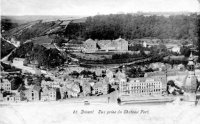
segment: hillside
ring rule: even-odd
[[[37,38],[40,37],[39,40],[40,42],[42,37],[43,40],[45,36],[46,39],[48,34],[48,36],[50,36],[56,34],[56,35],[60,35],[73,34],[72,30],[74,30],[75,29],[71,26],[70,29],[66,30],[68,27],[68,25],[74,25],[82,23],[85,23],[86,18],[72,19],[74,18],[68,18],[68,20],[58,20],[60,19],[55,20],[52,16],[52,19],[45,19],[37,20],[21,24],[21,25],[13,27],[13,28],[9,30],[4,30],[6,31],[2,32],[2,36],[7,39],[10,40],[13,38],[14,40],[19,41],[22,43],[28,40],[28,41],[32,41],[37,42]],[[79,28],[74,28],[76,29],[76,33],[78,29],[82,30]],[[11,22],[14,20],[10,20]],[[50,16],[49,18],[51,18]],[[6,20],[5,18],[4,20]]]
[[[168,17],[154,15],[148,16],[141,15],[123,14],[99,15],[85,18],[75,19],[62,20],[46,21],[45,19],[41,20],[33,21],[19,26],[4,33],[3,34],[6,38],[10,38],[14,37],[18,40],[23,42],[27,40],[30,40],[37,37],[54,34],[63,35],[68,38],[73,39],[83,38],[84,39],[90,38],[95,39],[115,39],[121,37],[129,40],[145,38],[171,39],[189,39],[196,43],[197,39],[197,23],[199,15],[195,14],[183,15],[172,15]]]
[[[73,23],[73,24],[78,23],[82,23],[86,20],[83,18],[79,19],[73,20],[60,20],[52,21],[42,20],[38,20],[30,22],[25,23],[13,28],[10,26],[13,20],[10,20],[9,26],[8,30],[4,30],[2,33],[2,37],[6,39],[11,40],[19,41],[21,42],[21,46],[17,49],[15,53],[11,55],[9,59],[13,59],[14,57],[18,57],[27,58],[26,54],[30,55],[29,59],[33,60],[37,60],[41,66],[45,66],[52,67],[62,64],[64,61],[63,56],[60,55],[60,52],[55,49],[51,49],[56,47],[51,47],[53,42],[56,43],[58,42],[58,44],[63,41],[64,41],[64,37],[60,37],[64,34],[68,25],[68,24]],[[2,40],[1,45],[1,57],[3,57],[9,54],[14,48],[14,46],[13,46],[6,42],[6,41]],[[3,24],[7,25],[7,22]]]
[[[1,44],[0,42],[1,46],[1,58],[2,58],[9,54],[15,47],[15,46],[7,42],[1,38]]]
[[[51,34],[56,33],[60,31],[62,31],[62,27],[59,24],[63,23],[60,21],[47,22],[43,22],[40,20],[38,21],[36,21],[29,23],[21,25],[16,28],[10,30],[4,33],[3,36],[8,39],[14,38],[18,41],[25,42],[27,40],[37,37]]]
[[[26,60],[26,64],[29,64],[31,62],[35,62],[37,61],[38,66],[53,67],[59,66],[60,65],[64,63],[65,61],[64,57],[63,57],[57,49],[48,49],[43,46],[37,44],[31,43],[33,42],[29,42],[24,44],[23,44],[18,48],[16,50],[9,58],[9,60],[13,60],[13,58],[17,57],[21,58],[25,58]]]
[[[14,23],[18,23],[16,24],[20,25],[31,22],[39,20],[44,20],[42,21],[47,22],[59,20],[72,20],[76,19],[83,18],[82,16],[72,16],[74,15],[70,16],[66,15],[61,16],[53,15],[26,15],[22,16],[1,16],[2,21],[3,20],[8,19],[12,21]]]
[[[83,18],[79,19],[46,21],[47,20],[39,20],[26,23],[19,26],[10,30],[3,32],[2,36],[9,40],[12,38],[23,43],[27,41],[31,41],[37,44],[45,46],[50,49],[51,47],[44,44],[49,44],[56,41],[56,42],[61,43],[59,42],[81,39],[82,41],[89,38],[96,39],[115,39],[121,37],[131,42],[135,42],[135,39],[154,38],[158,39],[163,42],[166,43],[165,39],[172,41],[177,41],[182,43],[185,41],[189,41],[189,43],[193,42],[194,44],[198,44],[198,35],[197,31],[198,31],[197,27],[198,21],[200,17],[196,14],[184,15],[175,15],[167,17],[154,15],[150,16],[137,15],[127,14],[114,14],[109,15],[99,15],[91,17]]]

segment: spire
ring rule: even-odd
[[[188,59],[188,67],[189,75],[195,75],[195,68],[194,57],[192,53],[192,51]]]
[[[188,65],[195,65],[194,62],[194,57],[192,53],[192,50],[191,53],[188,59]]]
[[[189,61],[193,61],[194,59],[194,55],[193,57],[192,50],[188,59]]]

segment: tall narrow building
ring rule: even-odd
[[[184,90],[187,92],[195,92],[197,85],[197,79],[195,75],[195,66],[194,57],[192,53],[192,51],[188,59],[188,63],[187,66],[188,70],[188,74],[184,84]]]

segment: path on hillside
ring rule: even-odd
[[[8,55],[3,58],[1,58],[0,62],[4,62],[8,61],[9,56],[14,52],[16,51],[16,49],[20,46],[17,46],[10,41],[5,39],[6,38],[1,37],[1,38],[10,44],[14,45],[15,47]]]
[[[125,66],[134,64],[144,62],[153,60],[152,59],[152,57],[148,57],[148,58],[141,59],[132,61],[132,62],[125,63],[115,64],[88,64],[82,63],[79,65],[86,66],[97,66],[102,67],[113,68],[117,68],[121,66]],[[60,48],[54,43],[53,45],[54,45],[57,50],[61,52],[65,52],[65,50]],[[68,57],[74,61],[78,61],[78,59],[74,58],[69,55]]]
[[[152,57],[148,57],[150,58],[146,58],[132,61],[132,62],[125,63],[115,64],[89,64],[81,63],[82,66],[95,66],[102,67],[113,68],[117,68],[121,66],[125,66],[134,64],[144,62],[153,60],[152,59]]]
[[[0,62],[5,62],[9,60],[7,59],[11,56],[9,55],[13,55],[11,54],[15,52],[17,48],[14,48],[9,54],[1,59]]]
[[[65,52],[65,49],[62,49],[57,46],[55,42],[53,45],[54,45],[56,49],[62,53],[63,52]],[[68,54],[68,57],[73,61],[79,61],[79,60],[70,56],[70,54]]]
[[[1,36],[2,39],[10,44],[14,45],[15,47],[19,47],[19,46],[6,39],[2,37]]]

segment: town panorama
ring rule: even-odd
[[[199,106],[200,92],[200,54],[199,23],[200,17],[198,13],[178,13],[174,14],[168,13],[140,13],[100,15],[85,17],[39,17],[35,16],[28,20],[24,17],[1,16],[1,50],[0,103],[16,103],[49,102],[53,101],[58,102],[68,101],[72,103],[77,101],[85,105],[89,105],[95,103],[114,104],[119,105],[149,103],[168,103],[178,99],[182,102],[191,102],[195,105]]]

